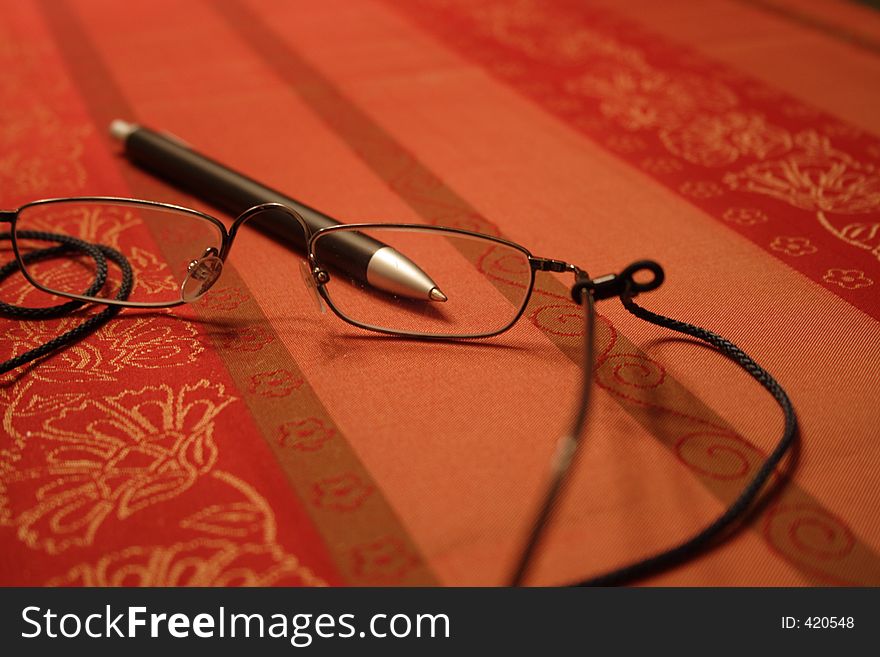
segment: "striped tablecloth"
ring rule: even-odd
[[[594,274],[617,270],[635,258],[654,257],[666,267],[668,283],[642,300],[651,309],[719,331],[753,355],[787,388],[801,418],[801,450],[792,481],[742,531],[707,555],[646,582],[661,585],[880,585],[880,428],[880,12],[841,0],[630,0],[207,1],[5,0],[0,9],[0,207],[11,208],[41,197],[114,194],[207,208],[131,167],[107,135],[109,121],[121,117],[173,133],[220,160],[339,218],[442,224],[505,236],[540,254],[579,264]],[[504,582],[534,510],[556,439],[567,428],[576,398],[581,324],[560,280],[546,276],[516,329],[480,344],[434,344],[372,337],[314,309],[291,253],[256,232],[241,235],[218,285],[200,303],[172,312],[125,312],[95,335],[33,367],[4,376],[0,385],[0,584],[285,585],[494,585]],[[781,431],[781,414],[763,389],[715,352],[633,319],[615,301],[601,304],[594,398],[586,445],[530,582],[556,585],[600,573],[680,541],[716,516],[739,492]],[[45,341],[72,320],[38,323],[3,320],[3,359]],[[0,286],[5,300],[20,294],[21,280]]]

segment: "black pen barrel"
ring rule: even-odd
[[[323,213],[280,193],[193,150],[176,139],[141,127],[129,134],[125,140],[125,155],[134,163],[186,193],[190,194],[235,217],[254,206],[270,202],[280,203],[297,211],[313,232],[322,228],[340,223]],[[343,239],[334,239],[334,249],[326,251],[325,258],[336,262],[327,262],[345,272],[364,279],[368,264],[374,253],[385,245],[362,234],[346,233]],[[279,242],[305,253],[306,244],[302,232],[289,216],[282,213],[265,212],[256,216],[247,223]]]

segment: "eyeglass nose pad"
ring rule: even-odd
[[[223,261],[215,255],[207,255],[197,260],[193,260],[188,267],[187,274],[181,285],[181,299],[186,302],[194,302],[206,293],[213,285],[221,274],[223,266]]]
[[[323,301],[317,290],[313,276],[308,264],[304,261],[300,261],[300,270],[305,284],[315,302],[317,308],[322,314],[326,312]]]

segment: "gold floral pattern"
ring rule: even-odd
[[[213,287],[207,295],[200,299],[200,303],[206,308],[221,311],[233,311],[250,299],[248,293],[241,289],[236,287],[223,286],[221,287]]]
[[[722,216],[723,220],[746,226],[751,226],[769,221],[766,213],[760,209],[747,207],[733,207],[725,210]]]
[[[770,248],[774,250],[794,257],[798,257],[815,253],[818,251],[817,247],[811,243],[809,239],[804,237],[793,237],[777,236],[770,244]]]
[[[148,250],[137,247],[133,247],[128,250],[127,257],[135,273],[134,282],[134,290],[142,290],[149,295],[155,295],[163,291],[174,292],[180,288],[180,282],[172,274],[166,262]],[[169,295],[163,295],[157,298],[166,299]]]
[[[709,180],[691,180],[680,185],[679,190],[684,195],[699,199],[707,199],[724,195],[724,190],[720,185],[713,181]]]
[[[634,131],[649,129],[673,129],[700,114],[724,112],[734,107],[738,102],[735,94],[720,82],[709,80],[700,76],[687,74],[672,76],[668,73],[657,71],[635,71],[631,69],[611,68],[605,75],[590,73],[569,81],[566,86],[570,92],[598,98],[602,115],[614,120],[625,129]]]
[[[244,538],[257,533],[262,529],[265,518],[262,509],[250,502],[237,502],[226,504],[214,504],[203,508],[180,522],[181,527],[226,537]]]
[[[852,269],[831,268],[827,272],[823,277],[823,281],[837,285],[845,289],[853,290],[859,288],[868,287],[874,284],[873,280],[867,277],[863,271]]]
[[[233,500],[210,505],[182,519],[177,523],[179,528],[195,535],[192,539],[175,541],[169,544],[135,545],[103,555],[94,563],[81,563],[64,574],[49,581],[50,585],[126,586],[248,586],[293,585],[323,586],[327,583],[278,544],[276,520],[268,502],[249,484],[228,472],[215,469],[204,483],[218,487],[212,493]]]
[[[84,563],[76,566],[63,575],[48,580],[49,586],[241,586],[322,586],[326,583],[303,566],[295,556],[286,553],[276,545],[242,545],[233,540],[213,539],[199,539],[165,546],[133,546],[104,555],[94,563]]]
[[[153,369],[181,366],[194,362],[204,350],[194,325],[189,321],[163,314],[151,317],[123,317],[100,328],[90,340],[79,342],[54,355],[30,373],[31,377],[44,381],[75,382],[115,381],[118,373],[129,367]],[[78,316],[53,321],[17,323],[7,331],[7,340],[0,345],[0,356],[4,359],[15,357],[46,342],[59,334],[72,328],[82,320]],[[0,382],[13,380],[15,372],[0,376]]]
[[[234,398],[226,393],[224,387],[204,380],[175,389],[165,384],[96,399],[80,399],[77,403],[48,411],[40,430],[18,435],[20,460],[13,464],[5,463],[0,475],[0,489],[4,496],[4,523],[16,525],[20,539],[33,548],[55,554],[74,546],[90,545],[99,527],[110,515],[122,520],[152,505],[175,498],[212,469],[218,454],[213,438],[214,419]]]
[[[868,250],[880,260],[880,221],[872,219],[861,221],[833,221],[827,216],[832,213],[847,214],[876,213],[880,207],[880,179],[873,165],[858,162],[848,154],[833,148],[829,140],[812,131],[805,131],[795,137],[796,150],[781,158],[751,165],[738,173],[727,173],[723,181],[732,189],[741,189],[775,198],[802,209],[815,212],[820,224],[831,233],[848,244]]]
[[[684,125],[661,130],[659,134],[661,140],[669,151],[693,163],[707,167],[723,167],[731,164],[741,157],[752,157],[760,159],[783,154],[791,148],[792,138],[787,130],[768,124],[764,117],[756,113],[738,112],[728,112],[720,115],[708,114],[698,116]]]
[[[573,31],[570,23],[553,14],[542,11],[539,0],[511,0],[502,6],[496,6],[473,4],[471,16],[485,32],[501,43],[512,46],[523,52],[540,56],[550,55],[561,61],[574,63],[582,61],[585,57],[606,59],[622,63],[635,68],[644,68],[644,56],[639,49],[625,45],[616,39],[584,25],[579,25]]]
[[[741,188],[773,197],[805,210],[847,213],[869,212],[875,210],[880,202],[880,178],[875,173],[873,166],[860,164],[847,154],[833,148],[828,139],[821,137],[814,132],[807,131],[796,136],[795,141],[798,149],[783,158],[752,165],[740,172],[727,174],[723,179],[733,189]]]
[[[54,188],[60,194],[75,193],[85,184],[87,177],[82,162],[85,138],[93,131],[88,124],[71,125],[61,119],[47,99],[32,101],[27,112],[23,112],[21,107],[9,108],[10,103],[4,103],[6,109],[0,108],[0,123],[4,128],[0,133],[0,180],[6,193],[25,199],[40,195],[44,189]],[[22,94],[20,89],[8,90],[3,95],[8,98],[29,99],[28,94]],[[0,82],[0,87],[6,88],[17,85],[9,79]],[[19,81],[22,86],[27,85],[26,81]],[[4,74],[9,72],[4,65]],[[13,76],[19,79],[20,73]]]
[[[37,212],[22,213],[24,218],[19,221],[19,229],[61,233],[74,236],[89,242],[97,242],[116,249],[120,249],[120,237],[126,230],[140,225],[141,221],[131,210],[123,206],[88,204],[54,204],[44,206]]]

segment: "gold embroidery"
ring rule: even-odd
[[[169,545],[133,546],[103,556],[94,563],[83,563],[71,568],[66,574],[49,580],[48,585],[131,586],[213,586],[244,585],[248,586],[291,585],[323,586],[327,583],[277,543],[277,527],[275,517],[269,504],[251,485],[228,472],[216,470],[210,474],[210,480],[226,485],[239,494],[244,500],[211,505],[181,520],[177,526],[202,534],[193,540],[179,541]]]
[[[125,254],[134,272],[134,289],[153,294],[163,291],[173,291],[179,288],[180,282],[172,274],[166,261],[141,246],[122,245],[120,239],[125,231],[145,225],[137,213],[126,207],[100,204],[67,205],[63,204],[55,206],[41,206],[38,212],[22,213],[18,230],[32,230],[69,235],[94,243],[105,245],[121,251]],[[51,289],[66,290],[77,289],[82,279],[82,272],[74,258],[63,262],[56,259],[50,262],[38,263],[29,266],[29,270],[42,284]]]
[[[584,26],[578,26],[573,31],[571,22],[543,10],[540,3],[535,0],[515,0],[496,6],[481,6],[474,3],[470,8],[470,14],[482,31],[500,42],[530,55],[540,57],[552,57],[561,62],[580,63],[586,58],[603,58],[623,63],[635,69],[645,68],[644,55],[636,48],[623,44],[618,40]]]
[[[624,128],[633,131],[648,129],[674,129],[697,116],[705,114],[715,114],[729,110],[738,103],[737,96],[726,86],[716,81],[692,74],[671,75],[657,71],[638,71],[617,67],[612,67],[603,72],[592,72],[567,82],[566,87],[570,92],[597,98],[600,103],[599,109],[604,116],[615,120]]]
[[[208,506],[181,522],[180,527],[194,529],[207,533],[236,538],[241,538],[257,530],[261,525],[261,511],[249,503],[232,503],[230,504],[219,504]]]
[[[137,247],[133,247],[128,250],[127,257],[135,273],[134,282],[134,289],[143,288],[148,294],[154,294],[164,291],[174,291],[180,289],[180,282],[173,276],[165,262],[149,251]]]
[[[20,106],[13,111],[0,108],[0,123],[4,128],[0,133],[0,179],[7,194],[14,194],[21,198],[31,197],[50,187],[61,193],[77,193],[86,183],[86,173],[81,161],[84,149],[83,141],[92,131],[88,124],[70,124],[63,122],[46,101],[31,101],[31,105],[25,113]],[[25,84],[32,89],[26,82],[14,83],[7,79],[3,87],[14,87],[3,94],[5,98],[16,98],[19,103],[33,98],[33,93],[23,93],[22,88]]]
[[[194,362],[204,349],[193,323],[182,319],[161,315],[153,317],[121,317],[98,330],[91,339],[72,345],[32,370],[29,375],[35,379],[68,383],[85,381],[115,381],[118,373],[129,367],[152,369],[179,366]],[[77,325],[83,318],[67,318],[56,321],[38,322],[20,322],[8,330],[6,343],[0,346],[0,353],[3,359],[14,357],[51,339]],[[0,382],[13,380],[17,375],[13,372],[0,377]]]
[[[741,157],[750,156],[760,159],[783,154],[791,148],[792,140],[788,131],[768,124],[762,115],[753,113],[730,112],[720,115],[702,115],[681,126],[661,130],[660,138],[669,151],[693,163],[707,167],[721,167],[731,164]]]
[[[771,249],[784,253],[789,256],[798,257],[815,253],[818,251],[817,247],[811,243],[809,239],[804,237],[793,237],[777,236],[770,244]]]
[[[805,131],[795,137],[796,150],[781,158],[751,165],[738,173],[727,173],[723,181],[732,189],[741,189],[775,198],[802,209],[815,212],[820,225],[847,244],[868,250],[880,260],[880,221],[833,222],[826,214],[831,213],[853,214],[874,213],[880,208],[880,179],[873,165],[860,163],[844,152],[834,149],[828,139],[812,131]]]
[[[874,284],[873,280],[867,277],[863,271],[852,269],[848,269],[832,268],[827,271],[823,278],[824,282],[833,283],[843,288],[852,290],[870,286]]]
[[[192,541],[175,543],[168,546],[133,546],[103,556],[93,564],[85,563],[73,567],[64,575],[50,579],[46,585],[53,586],[251,586],[296,585],[323,586],[325,582],[317,577],[294,556],[285,552],[276,545],[242,545],[230,540],[218,539],[198,539]]]
[[[214,417],[235,398],[226,394],[224,387],[204,380],[175,390],[168,385],[152,386],[102,398],[82,400],[78,403],[49,413],[37,431],[16,434],[28,466],[4,468],[0,480],[6,503],[13,503],[5,522],[17,526],[19,538],[32,548],[56,554],[72,546],[90,545],[98,529],[109,515],[122,520],[149,506],[177,497],[212,469],[217,457],[213,436]]]
[[[762,223],[766,223],[768,220],[766,213],[759,209],[746,207],[731,207],[726,210],[721,217],[725,220],[745,226],[750,226]]]
[[[49,232],[58,232],[80,238],[89,242],[104,244],[116,249],[120,248],[119,237],[125,230],[140,225],[140,219],[130,210],[120,206],[104,205],[65,205],[43,206],[52,208],[28,215],[27,229]]]
[[[679,187],[679,191],[683,194],[694,198],[703,199],[714,198],[724,194],[724,189],[719,185],[713,181],[703,180],[698,180],[694,181],[688,181],[684,183]]]

